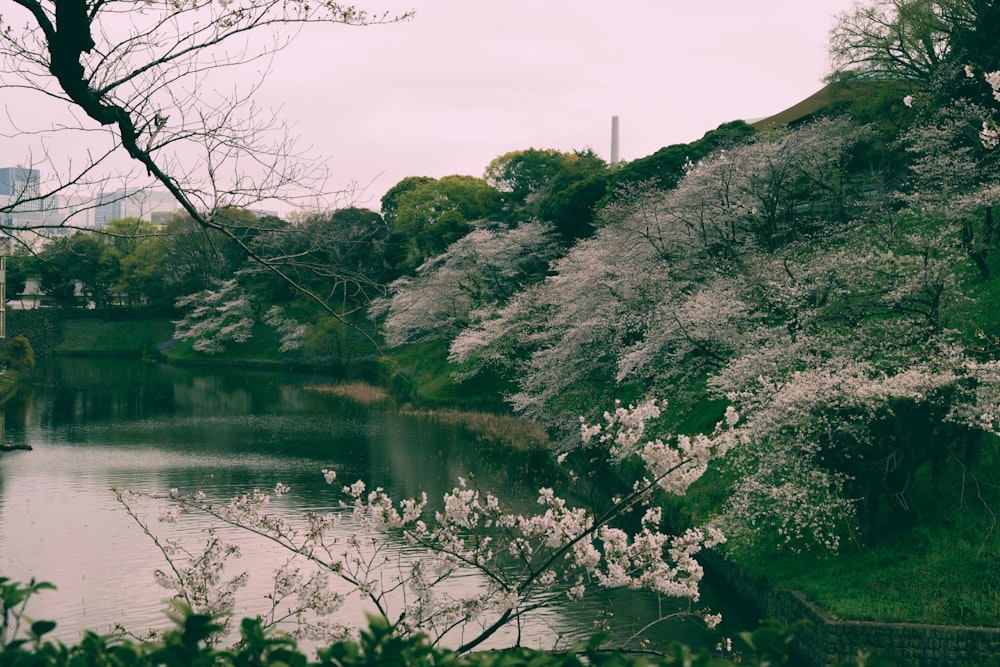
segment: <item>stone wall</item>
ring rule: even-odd
[[[837,620],[809,602],[798,592],[764,587],[756,584],[728,561],[710,555],[705,563],[743,599],[756,608],[762,619],[773,619],[786,624],[806,619],[810,627],[796,643],[795,648],[801,659],[811,667],[822,667],[854,658],[861,651],[873,655],[905,657],[917,667],[982,667],[991,657],[1000,656],[1000,629],[956,626],[943,626],[907,623],[881,623]]]
[[[24,335],[29,341],[36,356],[47,356],[53,353],[62,336],[62,328],[61,324],[65,316],[54,309],[41,309],[18,310],[12,309],[6,309],[6,335],[7,341],[19,335]]]

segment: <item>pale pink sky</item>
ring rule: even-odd
[[[517,0],[370,0],[363,6],[416,11],[415,19],[403,24],[362,28],[314,27],[278,58],[265,92],[285,101],[284,114],[316,152],[329,156],[335,186],[353,181],[369,186],[361,204],[376,208],[383,192],[408,175],[482,174],[490,160],[508,151],[533,147],[568,151],[588,147],[609,158],[611,115],[620,116],[622,158],[633,159],[649,155],[664,145],[692,141],[723,122],[771,115],[818,91],[829,69],[826,43],[836,15],[852,7],[852,0]]]
[[[276,107],[312,154],[327,157],[330,190],[361,186],[355,203],[378,210],[382,194],[405,176],[481,175],[490,160],[507,152],[535,147],[568,151],[589,147],[609,159],[611,116],[620,116],[621,156],[627,160],[646,156],[667,145],[692,141],[725,121],[771,116],[819,90],[828,71],[827,41],[836,15],[852,7],[851,0],[412,0],[359,0],[363,9],[395,13],[415,10],[415,18],[401,24],[361,27],[315,25],[306,27],[288,48],[278,54],[255,101],[264,108]],[[45,172],[86,162],[80,132],[51,132],[62,123],[94,125],[77,111],[69,122],[65,105],[44,96],[5,89],[0,120],[0,164],[36,164]],[[220,71],[214,85],[253,84],[258,74],[253,69]],[[108,143],[89,135],[93,151]],[[12,9],[11,21],[24,19]],[[207,100],[214,92],[198,90]]]

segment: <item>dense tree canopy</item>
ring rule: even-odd
[[[717,128],[705,133],[702,138],[687,144],[675,144],[661,148],[652,154],[632,161],[622,166],[614,174],[613,185],[629,182],[655,182],[663,189],[673,188],[683,176],[686,166],[701,159],[716,150],[739,144],[755,134],[755,130],[743,121],[733,121],[722,124]]]
[[[512,151],[496,158],[487,165],[484,175],[486,182],[502,194],[505,208],[511,210],[524,206],[529,197],[544,187],[576,155],[563,153],[553,149],[531,149]]]
[[[407,248],[407,254],[403,264],[405,268],[414,269],[425,259],[441,252],[449,245],[463,236],[471,230],[470,222],[486,218],[499,212],[502,207],[500,193],[483,179],[470,176],[454,175],[435,180],[421,182],[399,194],[394,215],[390,223],[395,231],[402,237]]]

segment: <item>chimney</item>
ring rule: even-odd
[[[610,166],[613,168],[617,165],[620,160],[619,149],[619,118],[616,114],[612,116],[611,141]]]

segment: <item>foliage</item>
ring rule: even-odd
[[[193,612],[189,607],[176,602],[168,616],[174,625],[158,639],[136,640],[121,636],[85,633],[79,643],[68,646],[45,637],[56,627],[51,621],[36,621],[26,630],[24,638],[17,637],[25,605],[32,595],[54,587],[46,582],[22,585],[0,577],[0,595],[5,612],[0,630],[0,665],[15,667],[45,667],[112,664],[127,667],[228,665],[234,667],[581,667],[588,665],[595,667],[733,667],[738,664],[765,667],[790,663],[793,643],[801,631],[802,623],[785,626],[770,622],[738,635],[736,652],[731,639],[724,640],[717,649],[723,655],[673,642],[665,650],[630,653],[605,648],[600,633],[556,653],[520,647],[463,653],[434,645],[423,635],[402,636],[384,617],[370,614],[356,638],[341,640],[319,649],[311,660],[293,638],[264,628],[260,619],[244,618],[240,623],[240,640],[233,648],[217,648],[212,640],[220,628],[215,617]],[[902,667],[906,661],[861,655],[839,666]]]
[[[500,193],[482,179],[469,176],[454,175],[418,184],[402,192],[398,197],[394,216],[391,223],[394,230],[401,235],[407,248],[407,253],[401,268],[412,270],[419,266],[425,259],[441,253],[449,245],[471,230],[471,223],[497,213],[501,209]]]
[[[291,224],[263,233],[258,245],[266,250],[272,264],[294,279],[295,283],[319,296],[325,302],[337,305],[338,312],[345,316],[363,307],[373,298],[380,295],[388,272],[386,259],[391,253],[392,231],[379,214],[367,209],[349,207],[327,212],[316,212],[295,217]],[[258,269],[253,289],[270,303],[284,303],[296,296],[287,283],[272,272]]]
[[[566,246],[579,239],[589,237],[593,232],[593,224],[597,211],[598,204],[606,195],[611,175],[605,162],[590,152],[576,154],[575,159],[569,160],[551,179],[545,188],[539,192],[533,207],[527,212],[534,212],[537,208],[537,215],[540,219],[551,222]]]
[[[22,335],[17,335],[8,342],[3,353],[4,360],[12,366],[15,371],[22,372],[31,370],[35,365],[35,357],[33,349],[28,339]]]
[[[403,195],[416,189],[421,186],[435,182],[436,179],[425,176],[408,176],[403,179],[387,190],[380,201],[381,209],[384,220],[391,226],[395,226],[398,213],[399,200]]]
[[[967,0],[859,0],[852,9],[840,15],[831,35],[831,55],[837,72],[853,71],[869,77],[911,80],[925,84],[931,79],[939,65],[948,58],[952,48],[951,37],[959,30],[970,23],[973,3]]]
[[[167,279],[169,284],[175,285],[175,293],[177,297],[193,293],[210,285],[215,281],[226,279],[235,271],[243,267],[244,261],[237,254],[234,242],[218,230],[205,229],[188,215],[176,215],[169,221],[162,235],[167,241],[165,262],[172,267],[171,275]]]
[[[25,290],[27,279],[35,275],[35,258],[23,248],[14,248],[13,253],[6,258],[5,295],[8,300],[16,299]]]
[[[668,190],[675,187],[684,174],[687,165],[697,161],[720,149],[730,148],[745,142],[757,132],[752,127],[743,121],[731,121],[705,133],[699,140],[686,144],[675,144],[661,148],[649,156],[630,161],[615,172],[610,191],[630,183],[655,182],[660,189]]]
[[[544,188],[554,176],[568,164],[578,157],[574,154],[563,153],[553,149],[530,149],[509,152],[494,159],[487,166],[484,173],[484,178],[488,184],[502,194],[505,209],[511,210],[523,207],[529,198]]]
[[[63,306],[77,306],[77,296],[76,292],[77,280],[81,283],[84,296],[99,306],[106,307],[112,302],[111,291],[111,275],[107,262],[102,259],[104,244],[92,234],[78,232],[67,238],[53,241],[46,245],[37,255],[41,291]]]

